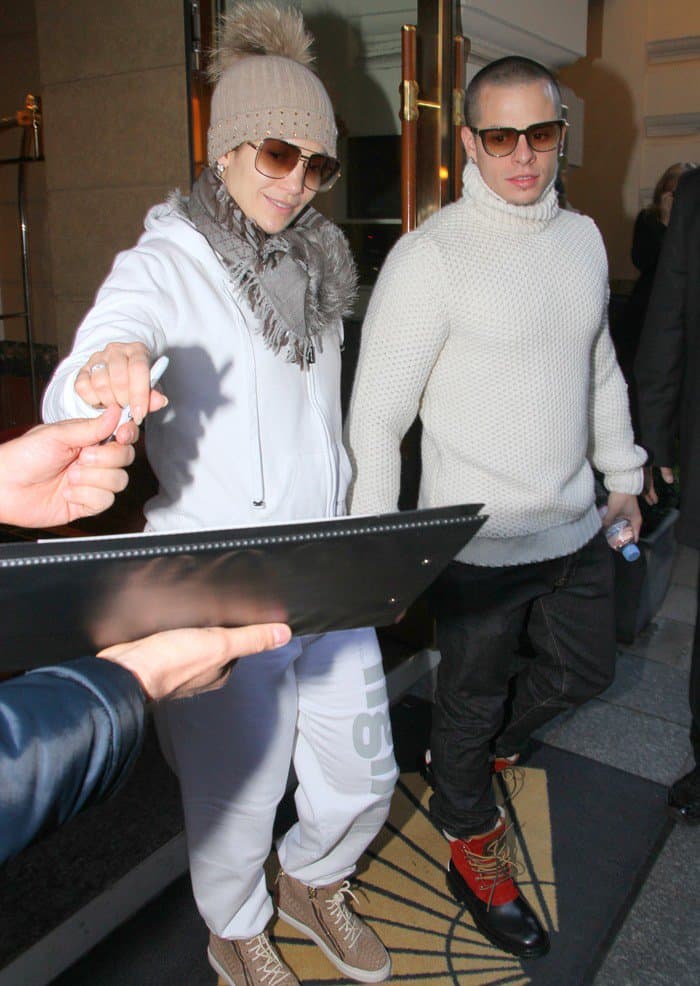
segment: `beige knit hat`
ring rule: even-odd
[[[208,159],[211,167],[220,156],[248,141],[256,142],[269,136],[296,141],[312,140],[320,144],[328,155],[335,156],[337,135],[334,113],[328,94],[319,78],[308,66],[313,59],[308,50],[314,40],[305,27],[301,13],[293,8],[281,8],[271,0],[253,0],[236,4],[222,20],[219,49],[214,53],[209,75],[216,84],[211,101],[211,121],[208,133]]]

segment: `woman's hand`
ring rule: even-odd
[[[167,405],[167,398],[159,391],[150,387],[150,369],[152,358],[146,346],[139,342],[129,343],[111,343],[103,350],[93,353],[78,374],[75,383],[75,390],[84,401],[94,407],[107,407],[114,403],[124,406],[129,405],[134,422],[139,426],[148,413],[159,410]]]
[[[658,492],[655,487],[652,469],[651,467],[645,467],[644,499],[650,505],[656,505],[659,501]],[[669,485],[673,485],[675,480],[673,469],[670,467],[660,466],[659,471],[662,480]]]

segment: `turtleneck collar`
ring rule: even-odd
[[[476,164],[469,159],[463,173],[463,200],[471,207],[475,207],[478,213],[491,225],[529,232],[536,232],[546,227],[559,211],[557,195],[553,179],[536,202],[530,205],[519,205],[508,203],[491,189],[484,181]]]

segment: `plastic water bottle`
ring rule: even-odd
[[[640,555],[640,551],[637,545],[634,541],[634,534],[632,526],[629,520],[625,517],[617,517],[605,530],[605,535],[609,544],[612,549],[620,552],[626,561],[632,562],[638,559]]]

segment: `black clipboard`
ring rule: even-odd
[[[167,629],[191,626],[240,625],[273,621],[287,622],[298,635],[392,623],[437,576],[486,520],[479,503],[388,514],[229,530],[122,535],[0,544],[0,669],[21,670],[95,653],[104,647]]]

